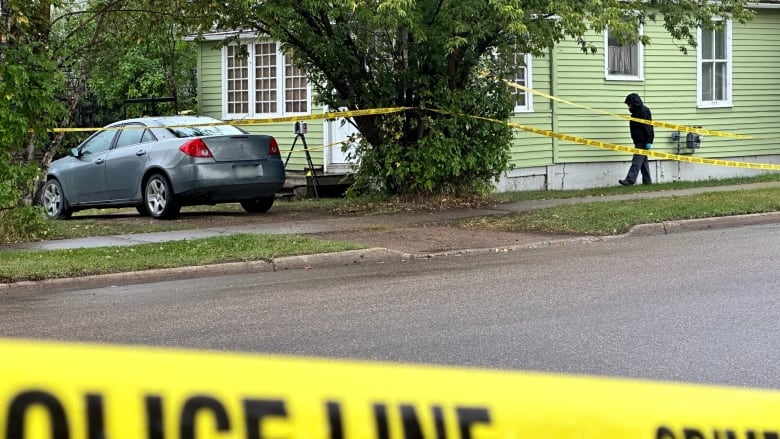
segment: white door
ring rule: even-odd
[[[342,146],[343,142],[359,132],[353,125],[344,118],[339,118],[326,121],[325,128],[327,132],[326,139],[326,144],[329,145],[325,150],[326,163],[325,164],[325,172],[333,173],[346,172],[351,171],[353,162],[348,159],[349,154],[354,152],[355,148],[355,142],[351,143],[346,151],[342,151]]]

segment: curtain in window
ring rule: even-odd
[[[608,52],[608,66],[610,74],[629,75],[633,76],[637,75],[635,46],[628,45],[620,46],[614,46],[610,45]]]

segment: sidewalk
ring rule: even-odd
[[[256,223],[238,226],[216,227],[176,231],[80,238],[24,243],[5,246],[0,246],[0,250],[26,249],[37,250],[88,248],[110,246],[126,246],[139,244],[203,238],[241,233],[262,234],[296,234],[309,235],[348,234],[352,232],[368,231],[377,234],[381,231],[412,228],[445,226],[464,219],[494,215],[502,215],[556,206],[583,203],[684,196],[703,193],[780,187],[780,181],[740,185],[707,187],[666,191],[635,193],[596,197],[525,201],[502,204],[489,209],[469,209],[434,212],[395,213],[386,215],[375,215],[292,221],[283,224],[275,223]],[[742,217],[715,218],[688,222],[701,223],[703,227],[710,228],[717,223],[722,223],[727,226],[737,225],[746,221],[750,223],[764,217],[774,217],[774,215],[749,215]],[[528,233],[521,234],[512,233],[513,238],[519,235],[528,235],[530,239],[522,240],[528,242],[539,240],[548,241],[552,235]],[[774,221],[774,218],[768,218],[761,221]]]
[[[780,182],[764,183],[614,195],[610,196],[516,202],[498,205],[489,209],[466,209],[418,213],[402,213],[289,221],[281,224],[277,221],[252,223],[240,226],[218,227],[167,232],[121,235],[37,242],[0,247],[0,251],[16,249],[43,250],[135,245],[139,244],[202,238],[240,233],[263,234],[300,234],[324,239],[348,241],[365,245],[366,249],[337,253],[280,257],[271,262],[259,261],[159,270],[37,282],[22,282],[15,284],[0,284],[0,289],[27,287],[40,288],[67,288],[170,280],[178,278],[295,269],[307,269],[326,266],[346,266],[362,264],[515,251],[532,248],[619,239],[629,236],[645,236],[678,232],[780,222],[780,212],[774,213],[679,221],[642,225],[635,227],[625,235],[603,237],[504,232],[458,228],[453,225],[464,219],[494,215],[502,215],[542,208],[588,202],[603,202],[691,195],[700,193],[780,187]]]

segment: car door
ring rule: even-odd
[[[105,160],[116,134],[116,130],[102,130],[94,134],[80,145],[78,149],[78,154],[67,174],[63,176],[63,183],[65,192],[71,203],[76,204],[99,202],[107,198],[105,187]]]
[[[120,129],[114,146],[107,156],[106,165],[105,183],[109,199],[113,201],[130,200],[139,190],[142,177],[150,150],[154,145],[156,140],[152,133],[142,123],[130,123],[125,125]]]

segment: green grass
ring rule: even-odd
[[[614,187],[574,191],[532,191],[497,194],[485,199],[456,199],[406,200],[370,198],[281,201],[274,205],[274,211],[282,213],[322,213],[330,215],[383,214],[421,210],[464,208],[516,201],[584,197],[586,202],[542,209],[514,215],[479,218],[464,222],[460,226],[497,230],[602,235],[624,233],[637,224],[698,218],[780,211],[780,188],[775,188],[704,193],[697,195],[608,202],[600,201],[587,202],[587,198],[641,192],[662,192],[679,189],[765,182],[780,180],[780,174],[764,174],[759,177],[695,182],[678,182],[648,186]],[[12,282],[92,275],[157,268],[166,268],[252,260],[271,260],[282,256],[333,252],[360,248],[354,244],[327,241],[292,235],[253,235],[249,234],[123,247],[112,247],[46,251],[0,251],[0,282]],[[100,221],[82,218],[77,221],[51,221],[46,239],[69,238],[177,230],[193,227],[176,221]],[[216,207],[198,207],[196,211],[241,212],[239,205],[221,205]],[[99,215],[108,212],[94,211],[79,212],[76,216]]]
[[[295,235],[264,235],[241,234],[211,238],[117,247],[85,248],[65,250],[31,251],[10,251],[0,252],[0,282],[12,282],[84,276],[159,268],[165,268],[245,261],[269,261],[282,256],[334,252],[357,249],[362,247],[350,243],[326,241]]]
[[[622,201],[584,203],[540,209],[509,216],[479,218],[463,222],[462,226],[509,231],[528,231],[593,235],[608,235],[625,233],[634,225],[668,221],[780,211],[780,188],[703,193],[698,195]]]

